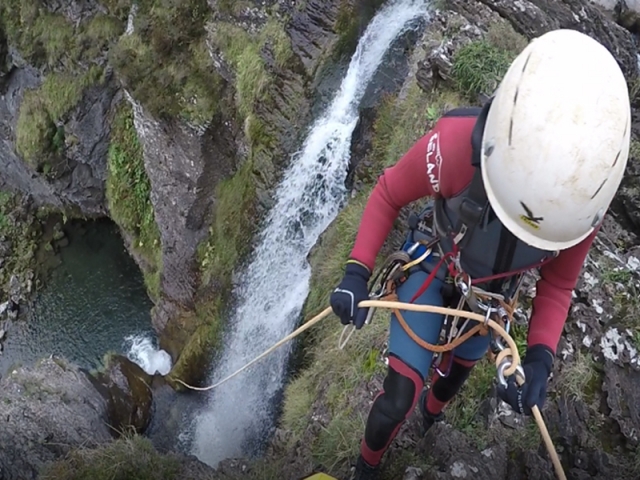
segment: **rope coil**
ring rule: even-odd
[[[502,374],[503,378],[516,374],[516,380],[520,385],[524,383],[524,379],[517,346],[511,336],[499,323],[487,316],[465,310],[427,305],[418,305],[396,301],[397,297],[393,293],[378,300],[366,300],[359,303],[358,308],[385,308],[395,311],[397,316],[403,310],[422,312],[439,313],[445,315],[453,315],[480,322],[470,332],[479,327],[492,328],[507,344],[495,358],[498,369]],[[287,342],[321,321],[333,312],[331,306],[327,308],[245,365],[233,373],[214,384],[206,387],[195,387],[187,384],[178,378],[174,380],[189,389],[197,391],[207,391],[216,388],[242,372]],[[567,480],[557,453],[538,407],[534,405],[532,412],[535,419],[559,480]],[[430,349],[438,347],[427,343],[420,339],[421,345]],[[449,347],[452,343],[445,345],[449,350],[456,347]],[[510,307],[505,304],[503,308]]]

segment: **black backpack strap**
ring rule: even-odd
[[[459,244],[462,239],[469,229],[473,228],[479,225],[490,209],[490,207],[482,179],[481,164],[481,158],[482,138],[486,121],[487,115],[493,99],[490,99],[482,108],[471,135],[472,153],[472,157],[471,162],[475,169],[466,197],[461,204],[460,211],[461,221],[458,227],[457,243]]]

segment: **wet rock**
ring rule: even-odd
[[[81,446],[91,448],[111,439],[106,422],[107,404],[88,379],[86,375],[74,366],[61,359],[49,358],[32,367],[22,367],[15,370],[0,381],[0,453],[0,470],[3,480],[21,480],[36,479],[39,470],[47,463]]]
[[[364,169],[369,165],[367,158],[371,148],[374,134],[374,126],[377,116],[377,107],[371,107],[362,110],[359,117],[358,122],[352,134],[350,149],[350,163],[348,172],[345,183],[349,189],[353,185],[354,177],[361,177],[355,172],[360,164]]]
[[[139,433],[143,433],[151,421],[151,410],[153,401],[151,387],[151,377],[144,372],[140,367],[123,356],[113,355],[107,358],[105,369],[97,375],[93,383],[107,401],[109,422],[114,434],[120,433],[132,427]]]

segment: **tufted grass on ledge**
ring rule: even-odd
[[[168,480],[180,478],[181,469],[181,462],[178,457],[170,455],[163,455],[156,451],[151,442],[143,436],[130,434],[94,449],[76,449],[64,457],[44,467],[39,477],[42,480],[112,480],[118,478],[125,479],[147,480],[164,479]]]
[[[76,73],[58,72],[47,75],[39,88],[26,91],[20,108],[16,130],[16,150],[31,167],[39,171],[47,164],[51,162],[51,158],[63,150],[65,141],[64,130],[60,125],[64,122],[66,116],[80,101],[85,88],[96,84],[102,80],[104,72],[100,66],[92,66],[85,72],[81,74]]]
[[[479,94],[490,96],[496,89],[511,63],[527,44],[526,38],[515,32],[508,22],[502,21],[491,25],[483,39],[472,41],[461,47],[453,57],[453,67],[451,73],[457,91],[469,101],[476,103]]]

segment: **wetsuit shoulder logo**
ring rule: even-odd
[[[427,149],[426,159],[427,175],[431,186],[434,192],[438,193],[440,190],[440,174],[442,159],[440,150],[439,133],[435,131],[430,137],[428,142]]]

